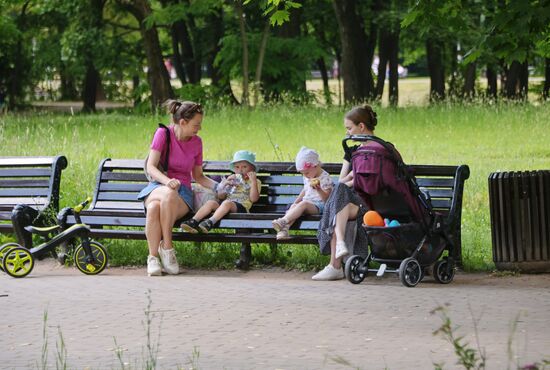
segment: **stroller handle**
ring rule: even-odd
[[[377,136],[364,134],[358,135],[349,135],[345,137],[342,141],[342,145],[346,153],[350,148],[348,144],[349,141],[363,142],[372,141],[376,142],[383,146],[390,153],[394,153],[394,148],[387,142]]]

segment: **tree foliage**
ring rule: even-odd
[[[331,65],[344,66],[344,96],[347,101],[380,99],[385,86],[384,66],[372,74],[370,62],[376,53],[385,63],[391,54],[394,69],[396,55],[401,63],[430,76],[432,82],[431,93],[433,100],[462,99],[481,94],[477,80],[484,71],[489,82],[488,93],[496,98],[497,76],[501,82],[501,93],[504,97],[526,99],[531,69],[545,73],[545,90],[550,89],[550,0],[417,0],[399,1],[367,0],[359,2],[348,0],[239,0],[125,0],[0,0],[0,94],[7,102],[8,109],[16,109],[35,99],[81,99],[92,108],[96,98],[114,99],[155,106],[166,96],[176,93],[235,103],[242,89],[233,90],[231,82],[248,80],[254,93],[254,104],[261,104],[260,93],[264,102],[308,100],[304,84],[313,69],[318,69],[322,75],[326,104],[332,101],[328,80]],[[235,4],[242,4],[242,31],[235,13]],[[390,78],[393,102],[397,102],[397,83]],[[164,64],[174,67],[176,78],[168,79]],[[149,10],[136,18],[137,5]],[[339,33],[344,29],[355,30],[353,34]],[[346,92],[357,80],[362,82]],[[344,13],[353,5],[353,14]],[[247,39],[248,47],[243,46],[243,36]]]

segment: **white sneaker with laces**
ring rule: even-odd
[[[179,267],[176,256],[174,248],[168,249],[164,249],[162,242],[159,248],[159,253],[163,268],[166,273],[173,275],[179,274]]]
[[[149,255],[147,261],[147,270],[148,276],[161,276],[162,274],[161,270],[161,266],[159,258],[151,255]]]
[[[348,254],[349,254],[349,251],[345,243],[346,242],[340,241],[336,243],[336,247],[335,258],[339,258]]]
[[[320,281],[339,280],[344,278],[344,273],[342,269],[339,269],[335,268],[330,264],[328,264],[325,268],[312,277],[312,280]]]

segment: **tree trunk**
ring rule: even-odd
[[[249,91],[248,76],[249,72],[248,59],[248,40],[245,27],[245,21],[244,14],[241,1],[237,0],[235,3],[236,14],[238,18],[240,32],[241,36],[242,54],[242,68],[243,78],[242,87],[243,91],[242,94],[241,105],[248,107],[249,105]]]
[[[98,90],[98,86],[100,83],[100,77],[99,73],[92,62],[87,65],[86,73],[83,85],[82,96],[83,105],[82,110],[84,112],[96,112],[96,101]]]
[[[445,72],[444,72],[442,43],[432,38],[428,38],[426,42],[427,58],[428,67],[430,78],[430,102],[437,102],[445,99]]]
[[[379,48],[378,46],[379,54],[379,61],[377,73],[376,94],[376,100],[381,100],[383,96],[384,87],[386,75],[387,65],[389,60],[388,39],[389,34],[389,30],[385,29],[380,31],[379,38]]]
[[[138,89],[140,84],[140,80],[139,75],[134,75],[132,78],[132,88],[135,93]],[[140,94],[138,94],[134,93],[134,100],[133,104],[134,108],[138,107],[138,106],[141,102],[141,98]]]
[[[100,82],[100,77],[99,72],[95,66],[94,60],[96,57],[89,48],[83,56],[86,72],[82,90],[83,112],[96,112],[96,104],[98,89]],[[89,5],[89,14],[83,14],[83,17],[89,21],[89,25],[88,26],[90,29],[101,30],[103,25],[103,19],[102,17],[104,4],[104,0],[90,0]]]
[[[173,67],[175,68],[176,74],[181,82],[182,86],[187,84],[187,79],[185,71],[184,66],[183,58],[180,51],[180,41],[179,34],[177,30],[177,23],[180,22],[175,22],[170,29],[172,46],[173,54]]]
[[[343,78],[344,88],[344,100],[349,103],[360,102],[373,98],[375,94],[374,87],[374,83],[371,71],[372,59],[372,50],[368,50],[369,45],[365,34],[362,17],[358,16],[355,0],[333,0],[333,5],[338,23],[342,48],[342,64],[341,73]]]
[[[486,68],[487,88],[486,92],[487,96],[491,98],[496,100],[497,98],[498,93],[497,82],[497,74],[493,66],[488,64]]]
[[[542,99],[546,101],[549,97],[550,87],[550,58],[545,58],[545,79],[543,87],[542,95]]]
[[[528,61],[526,60],[521,64],[520,68],[518,81],[519,97],[522,100],[527,101],[528,97],[528,81],[529,77],[528,72]]]
[[[326,64],[324,58],[323,59],[322,57],[317,60],[317,64],[322,77],[323,85],[323,93],[325,98],[325,102],[327,106],[333,105],[332,104],[332,98],[329,85],[329,78],[327,69]]]
[[[61,100],[74,100],[78,98],[78,92],[77,92],[75,80],[73,76],[67,72],[65,64],[61,61],[59,65],[60,88]]]
[[[516,99],[519,97],[518,90],[520,72],[521,68],[521,64],[517,61],[513,61],[509,68],[505,72],[506,77],[504,87],[504,96],[509,99]]]
[[[270,20],[267,20],[265,24],[260,45],[259,53],[258,58],[256,69],[254,91],[254,100],[253,102],[254,106],[257,106],[259,97],[259,92],[261,83],[262,71],[267,44],[267,41],[269,36],[270,30]]]
[[[15,56],[14,61],[22,61],[13,64],[13,66],[7,66],[6,86],[7,106],[8,110],[12,111],[16,109],[18,105],[22,105],[24,98],[23,88],[24,84],[22,81],[25,71],[30,69],[31,65],[26,65],[27,59],[23,57],[23,50],[24,50],[22,37],[21,39],[20,35],[17,39],[17,46],[14,50]],[[20,30],[25,30],[27,21],[26,11],[31,2],[32,1],[26,1],[21,10],[20,14],[17,18],[17,28]]]
[[[476,68],[476,63],[471,63],[466,66],[466,69],[464,75],[463,97],[467,99],[472,99],[475,95]]]
[[[147,75],[148,82],[151,89],[151,101],[153,110],[159,108],[166,100],[175,97],[170,83],[170,79],[167,71],[165,67],[159,41],[157,29],[154,27],[147,29],[144,22],[145,18],[151,15],[151,8],[147,0],[117,0],[124,7],[135,17],[139,24],[145,50],[148,68]]]
[[[220,7],[208,16],[208,24],[210,24],[212,30],[211,51],[208,55],[207,60],[207,66],[211,81],[211,85],[219,89],[219,93],[220,95],[229,97],[231,104],[239,104],[231,88],[229,77],[225,78],[218,67],[214,63],[215,59],[221,48],[220,40],[224,36],[223,7]]]
[[[389,105],[393,107],[398,107],[399,96],[398,81],[399,77],[398,72],[398,64],[399,42],[399,27],[395,27],[395,32],[391,33],[388,43],[389,53]]]

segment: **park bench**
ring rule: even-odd
[[[320,216],[305,216],[296,221],[290,229],[301,231],[292,233],[290,240],[276,241],[271,221],[283,215],[288,206],[292,203],[303,187],[302,176],[296,172],[294,162],[258,162],[258,178],[263,182],[259,201],[253,205],[250,213],[228,214],[209,234],[192,234],[174,230],[173,239],[177,241],[241,243],[240,257],[235,265],[240,268],[248,268],[251,255],[251,243],[284,244],[317,244],[316,233]],[[142,202],[137,200],[137,195],[147,182],[143,169],[143,160],[125,159],[104,159],[100,163],[96,179],[93,200],[88,209],[82,211],[81,215],[82,221],[91,226],[91,234],[96,238],[130,239],[145,240],[145,216]],[[460,252],[460,219],[464,181],[469,177],[468,166],[435,166],[409,166],[418,177],[419,184],[425,191],[429,191],[435,209],[452,218],[453,234],[457,248]],[[229,175],[229,162],[215,161],[204,161],[203,166],[204,173],[210,176]],[[322,166],[336,180],[341,168],[340,163],[326,163]]]
[[[59,210],[59,195],[62,170],[67,167],[67,160],[63,155],[53,157],[0,157],[0,233],[13,233],[13,228],[11,222],[11,216],[14,205],[23,204],[31,207],[42,213],[50,212],[54,217]]]

